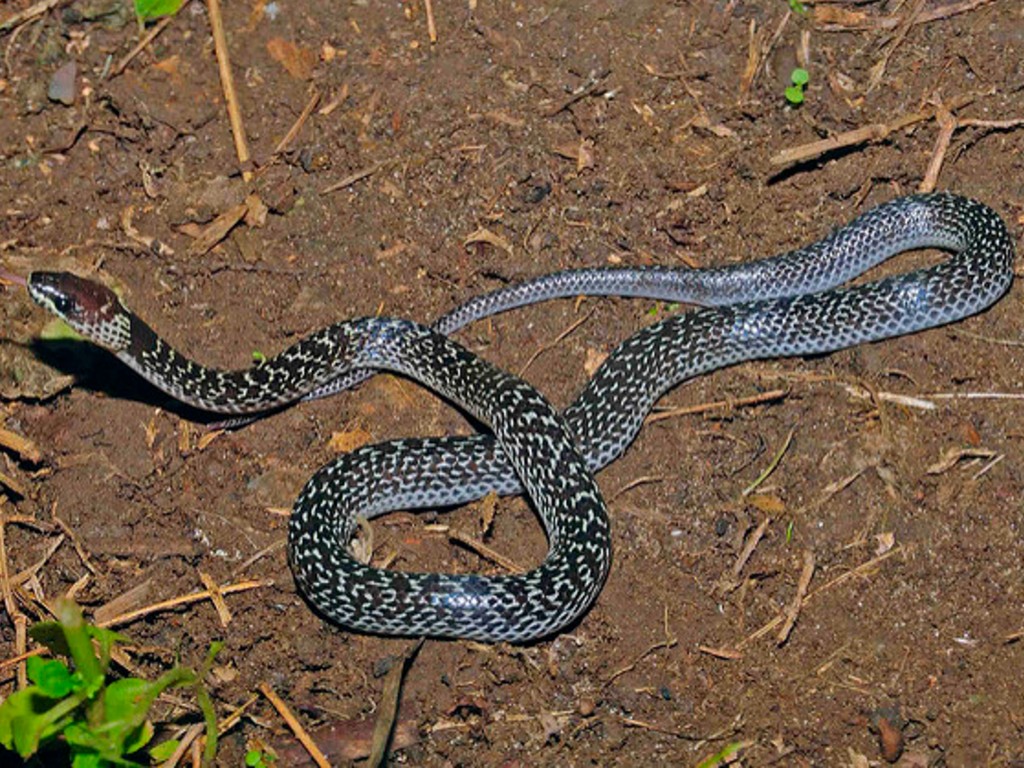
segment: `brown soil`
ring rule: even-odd
[[[235,156],[204,4],[193,2],[119,77],[101,77],[137,41],[135,23],[104,1],[67,3],[1,39],[5,54],[0,90],[0,245],[6,270],[70,268],[119,286],[133,308],[182,349],[209,365],[241,366],[335,320],[379,312],[427,321],[478,292],[558,268],[615,263],[715,265],[759,257],[812,241],[871,205],[918,188],[939,133],[934,120],[790,169],[768,159],[784,149],[972,95],[957,116],[1004,121],[1024,117],[1024,9],[1012,0],[983,3],[965,13],[896,30],[871,25],[890,10],[905,18],[918,3],[827,5],[867,16],[868,29],[829,31],[779,2],[698,2],[436,3],[438,43],[428,43],[424,4],[326,1],[227,3],[224,18],[255,175],[247,185]],[[905,765],[1024,765],[1024,610],[1024,460],[1019,399],[935,399],[932,411],[886,401],[879,393],[1021,392],[1021,288],[987,313],[955,326],[813,359],[744,364],[675,389],[661,405],[689,405],[785,389],[776,402],[657,421],[599,478],[612,512],[616,553],[611,577],[595,606],[571,632],[524,648],[428,641],[407,671],[399,718],[416,743],[392,754],[395,765],[691,765],[735,742],[748,765],[857,765],[880,762],[879,716],[901,730]],[[32,439],[44,455],[37,465],[9,453],[2,471],[26,489],[5,510],[66,523],[94,570],[76,596],[88,612],[143,584],[131,608],[200,589],[200,572],[223,584],[254,578],[274,584],[226,597],[233,619],[225,627],[208,601],[126,624],[140,673],[157,674],[176,657],[197,665],[213,639],[226,641],[212,692],[222,715],[267,682],[309,727],[374,719],[385,672],[410,642],[351,634],[322,622],[296,593],[282,544],[287,510],[306,477],[335,454],[331,436],[385,438],[469,431],[463,418],[410,383],[381,375],[355,392],[296,407],[201,446],[193,415],[168,403],[117,362],[77,345],[27,344],[49,320],[12,290],[2,304],[5,427]],[[592,300],[541,305],[478,324],[459,339],[500,365],[524,375],[562,406],[582,387],[591,361],[670,308],[648,301]],[[985,200],[1004,215],[1018,241],[1024,221],[1024,130],[965,127],[955,133],[937,185]],[[438,515],[394,515],[376,526],[379,553],[398,552],[398,568],[493,572],[495,566],[425,526],[439,522],[480,534],[480,506]],[[532,511],[519,500],[501,500],[487,543],[522,564],[539,561],[546,545]],[[218,763],[236,766],[253,738],[284,748],[293,741],[264,698],[223,738]],[[189,253],[195,231],[240,202],[250,191],[272,208],[264,222],[241,223],[209,253]],[[39,572],[36,595],[52,600],[88,572],[68,540]],[[12,573],[39,561],[59,533],[8,524],[6,550]],[[761,630],[792,604],[807,551],[815,558],[812,593],[786,643]],[[782,98],[804,34],[808,36],[811,82],[800,109]],[[51,75],[68,60],[78,63],[74,106],[46,99]],[[272,154],[316,90],[323,98],[288,149]],[[751,28],[769,53],[743,96]],[[793,431],[792,443],[756,496],[741,498]],[[766,515],[772,520],[737,576],[740,553]],[[271,55],[275,38],[301,46],[284,65]],[[947,452],[965,447],[981,455],[935,469]],[[463,243],[482,227],[510,245]],[[866,90],[872,67],[889,55],[879,87]],[[373,173],[331,193],[323,189],[367,169]],[[14,632],[6,622],[0,632],[14,655]],[[925,14],[957,4],[925,1]]]

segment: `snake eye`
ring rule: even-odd
[[[53,306],[57,313],[65,317],[74,314],[77,307],[77,303],[69,297],[63,294],[57,293],[52,298]]]

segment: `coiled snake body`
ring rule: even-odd
[[[1003,295],[1012,281],[1013,243],[1000,217],[982,204],[947,193],[903,197],[873,209],[811,247],[761,261],[718,270],[628,269],[573,270],[548,275],[471,300],[429,329],[408,321],[374,318],[341,323],[319,331],[255,368],[227,373],[198,366],[173,350],[106,288],[66,273],[33,273],[27,282],[31,296],[88,338],[111,351],[156,386],[191,405],[225,414],[257,413],[299,400],[325,396],[367,377],[367,369],[387,368],[416,378],[461,405],[493,428],[493,435],[393,441],[359,449],[322,468],[309,481],[298,498],[289,526],[289,555],[295,577],[308,599],[327,617],[347,627],[375,633],[524,641],[554,633],[579,617],[599,593],[610,564],[611,543],[606,510],[590,473],[618,457],[635,437],[652,405],[666,390],[691,377],[744,360],[826,352],[949,323],[981,311]],[[475,357],[444,335],[476,319],[535,301],[583,294],[643,296],[710,306],[663,320],[626,339],[607,359],[578,398],[560,417],[532,387]],[[526,489],[547,531],[550,549],[543,564],[522,577],[396,573],[360,565],[347,551],[358,517],[371,518],[391,510],[460,504],[494,491],[507,495]],[[932,246],[953,252],[948,261],[910,273],[848,288],[836,287],[898,252]]]

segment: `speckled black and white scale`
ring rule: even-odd
[[[221,372],[203,368],[177,354],[104,288],[72,276],[35,273],[29,280],[30,293],[80,332],[109,349],[159,387],[192,405],[227,414],[250,413],[338,391],[368,376],[362,368],[385,368],[406,374],[441,392],[493,427],[494,434],[390,442],[361,448],[320,469],[302,490],[289,525],[289,553],[296,579],[305,594],[325,615],[343,625],[368,632],[524,641],[551,634],[580,617],[600,591],[610,564],[610,537],[605,509],[590,474],[618,457],[634,439],[651,407],[666,390],[691,377],[744,360],[826,352],[949,323],[983,310],[1003,295],[1012,281],[1013,243],[1000,217],[982,204],[946,193],[900,198],[872,210],[808,248],[750,264],[718,270],[625,269],[575,270],[546,276],[474,299],[438,322],[435,331],[401,320],[363,319],[325,328],[265,363],[247,371]],[[536,301],[583,294],[644,296],[709,306],[673,317],[636,333],[612,353],[561,419],[531,387],[483,362],[442,335],[478,318]],[[491,492],[519,494],[525,486],[548,532],[550,551],[543,565],[523,577],[394,573],[362,566],[347,552],[357,516],[370,518],[391,510],[460,504]],[[850,288],[834,288],[901,250],[937,246],[955,255],[933,267]]]

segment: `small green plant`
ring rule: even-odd
[[[265,354],[258,350],[253,350],[251,354],[252,358],[254,364],[259,365],[263,364],[268,360]]]
[[[669,312],[674,312],[679,308],[680,304],[677,302],[671,302],[664,304],[659,302],[648,309],[646,313],[649,317],[657,317],[662,311]]]
[[[207,738],[204,762],[211,764],[216,751],[216,716],[202,680],[221,644],[213,644],[200,674],[177,665],[153,682],[137,678],[108,679],[112,648],[127,639],[112,630],[87,625],[77,605],[69,600],[59,600],[57,606],[58,621],[38,623],[31,628],[30,635],[57,655],[71,659],[71,666],[60,660],[33,656],[25,663],[32,685],[10,695],[0,706],[0,745],[16,752],[27,759],[58,739],[68,746],[72,768],[94,768],[143,766],[130,758],[148,745],[155,732],[147,714],[161,692],[173,687],[192,687],[206,720]],[[178,745],[172,741],[153,747],[153,753],[168,755]]]
[[[184,0],[134,0],[134,6],[137,17],[143,23],[165,16],[174,15],[181,7]]]
[[[785,89],[785,98],[792,104],[797,105],[803,103],[805,95],[804,92],[805,87],[809,81],[809,74],[806,69],[800,68],[795,68],[791,74],[791,85]]]
[[[805,5],[799,0],[789,0],[789,7],[792,12],[802,15],[804,15],[807,13],[807,9]]]
[[[244,761],[246,768],[271,768],[276,760],[275,755],[262,749],[258,749],[254,748],[247,751],[245,755]]]

